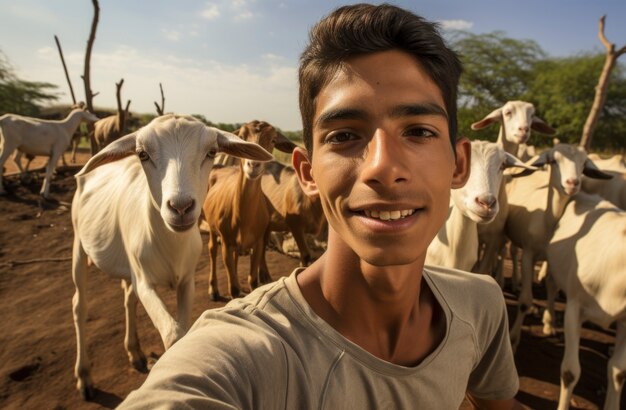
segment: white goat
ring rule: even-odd
[[[159,333],[166,349],[185,334],[190,324],[194,290],[194,272],[202,247],[198,221],[207,190],[207,181],[215,154],[220,151],[236,156],[267,161],[273,157],[256,144],[246,142],[231,134],[206,126],[194,118],[169,114],[155,119],[143,128],[114,142],[91,158],[77,175],[77,190],[72,203],[72,219],[75,235],[73,249],[72,272],[76,290],[73,300],[73,309],[77,340],[77,359],[75,369],[78,389],[86,400],[92,396],[92,383],[84,333],[87,316],[86,294],[87,266],[88,259],[110,276],[122,279],[125,291],[126,325],[125,345],[130,362],[136,368],[145,369],[146,359],[140,349],[136,331],[135,314],[138,297]],[[156,292],[158,286],[176,288],[178,303],[178,319],[174,319]]]
[[[520,167],[532,170],[538,169],[526,165],[517,158],[506,152],[496,143],[475,140],[471,144],[471,170],[469,179],[463,188],[452,190],[448,219],[429,246],[427,252],[426,263],[469,271],[476,263],[479,245],[478,240],[477,224],[484,224],[493,221],[499,210],[498,194],[502,181],[504,169],[512,167]]]
[[[34,155],[49,156],[49,161],[46,167],[46,175],[40,192],[46,199],[49,195],[50,183],[53,172],[59,159],[70,144],[73,135],[82,121],[89,122],[94,122],[99,119],[90,112],[80,108],[75,108],[64,120],[46,120],[27,117],[14,114],[6,114],[0,117],[0,171],[8,158],[16,149],[26,154]],[[6,193],[2,183],[2,172],[0,172],[0,194]]]
[[[547,250],[549,272],[546,278],[548,293],[548,308],[544,314],[544,333],[553,335],[554,300],[559,288],[567,295],[564,324],[565,348],[561,368],[561,390],[558,409],[567,409],[575,386],[579,380],[581,369],[578,356],[581,324],[587,319],[605,327],[615,322],[617,326],[615,350],[608,363],[607,375],[608,383],[604,409],[619,409],[621,393],[626,374],[626,211],[621,210],[597,196],[579,192],[568,204],[556,228]]]
[[[601,158],[598,154],[592,153],[588,156],[600,169],[626,173],[626,158],[624,154],[616,154],[610,157],[606,158]]]
[[[533,104],[522,101],[509,101],[501,107],[496,109],[479,121],[472,124],[471,129],[476,130],[484,128],[494,123],[500,124],[497,142],[506,152],[526,161],[533,157],[534,147],[526,144],[530,137],[531,129],[542,134],[552,135],[557,132],[541,119],[535,115],[535,109]],[[474,271],[486,274],[495,274],[500,286],[503,286],[502,273],[502,259],[504,255],[504,224],[506,220],[507,209],[505,205],[496,217],[494,221],[488,224],[482,224],[478,228],[480,246],[484,249],[480,260]],[[506,194],[503,186],[498,196],[499,201],[504,205],[506,204]],[[498,253],[502,257],[498,263]]]
[[[513,155],[518,155],[519,148],[520,144],[525,144],[530,137],[530,133],[531,129],[540,133],[549,135],[553,135],[556,131],[541,119],[535,115],[535,109],[532,103],[521,101],[509,101],[501,107],[496,109],[479,121],[472,124],[471,127],[474,130],[482,129],[493,123],[498,122],[500,125],[497,142],[503,147],[505,151]]]
[[[525,178],[514,178],[506,186],[509,208],[504,232],[514,245],[522,249],[521,274],[522,286],[518,301],[517,314],[510,333],[513,349],[517,348],[520,340],[522,323],[533,303],[532,284],[534,276],[534,264],[538,261],[546,261],[546,248],[568,200],[580,190],[581,174],[596,178],[610,178],[610,176],[602,172],[589,160],[583,148],[567,144],[557,144],[552,148],[541,153],[532,165],[537,167],[549,164],[550,172],[537,172]]]
[[[591,194],[595,194],[600,196],[614,205],[621,209],[626,210],[626,171],[622,172],[607,170],[605,172],[613,177],[612,179],[607,181],[588,178],[584,177],[582,180],[582,191]]]

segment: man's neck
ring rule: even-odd
[[[362,260],[344,243],[333,243],[329,243],[328,249],[322,257],[298,276],[298,283],[306,300],[317,314],[345,337],[377,357],[397,364],[414,365],[418,363],[438,345],[445,328],[445,319],[436,299],[422,277],[423,258],[409,265],[373,266]]]

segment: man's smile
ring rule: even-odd
[[[391,211],[381,210],[382,211],[374,210],[363,210],[366,217],[378,219],[385,221],[388,220],[395,220],[403,218],[411,215],[414,213],[414,209],[405,209],[403,210],[395,210]]]

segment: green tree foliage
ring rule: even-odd
[[[576,144],[580,142],[583,127],[593,102],[596,87],[605,59],[605,54],[585,54],[572,57],[547,59],[536,65],[529,93],[530,99],[535,105],[541,107],[543,118],[558,130],[558,137],[561,141]],[[616,64],[611,74],[606,101],[594,137],[593,144],[594,148],[617,149],[626,147],[626,79],[623,66]]]
[[[512,99],[521,99],[527,93],[533,74],[535,65],[545,57],[545,53],[538,44],[531,40],[520,40],[508,38],[500,30],[492,33],[478,35],[464,32],[457,32],[452,43],[453,48],[460,54],[464,69],[460,84],[460,91],[461,105],[468,106],[475,106],[492,109],[499,106]]]
[[[58,99],[58,96],[52,93],[58,86],[44,82],[32,82],[19,79],[14,73],[12,68],[5,55],[0,50],[0,114],[8,113],[12,113],[30,116],[37,116],[43,105],[50,102]]]

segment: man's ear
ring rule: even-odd
[[[292,163],[297,175],[299,183],[305,194],[310,197],[318,195],[318,189],[315,181],[313,175],[311,162],[309,158],[307,150],[301,147],[296,147],[292,153]]]
[[[463,187],[466,183],[470,174],[471,152],[471,143],[465,136],[457,140],[455,145],[456,159],[455,169],[453,174],[452,187],[454,189]]]

